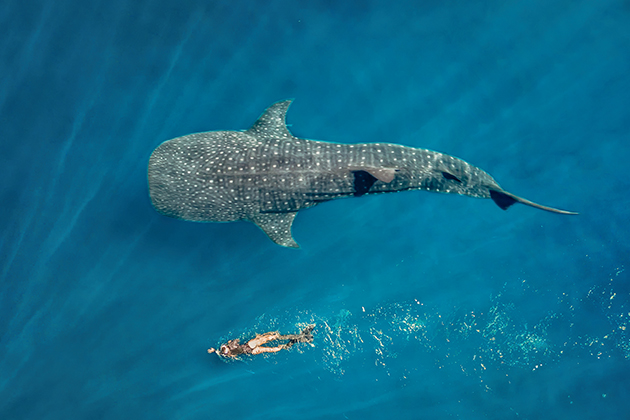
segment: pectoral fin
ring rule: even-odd
[[[289,212],[287,213],[259,213],[250,219],[254,223],[262,230],[263,230],[272,241],[279,245],[292,248],[300,248],[293,238],[291,232],[292,224],[297,212]]]

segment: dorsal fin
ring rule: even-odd
[[[442,171],[442,174],[444,178],[450,180],[460,183],[462,183],[462,182],[458,177],[447,171]]]
[[[369,173],[377,179],[385,183],[389,183],[395,178],[396,172],[399,170],[395,168],[387,168],[369,167],[365,167],[362,169]]]
[[[354,172],[357,171],[364,171],[368,173],[376,179],[385,183],[390,183],[395,177],[396,173],[400,170],[396,168],[384,167],[379,167],[360,165],[362,166],[353,166],[355,165],[349,167],[350,170]]]
[[[390,183],[394,179],[398,169],[392,168],[383,168],[365,166],[361,167],[350,167],[354,176],[354,180],[353,184],[354,190],[354,196],[358,197],[366,194],[377,180],[381,181],[385,183]]]
[[[259,139],[290,137],[293,137],[286,125],[286,114],[289,107],[293,100],[289,98],[289,100],[280,101],[273,104],[265,110],[261,116],[257,120],[246,132]]]
[[[366,171],[363,170],[353,171],[354,179],[353,185],[354,189],[354,196],[357,197],[361,196],[367,193],[374,183],[378,179]]]

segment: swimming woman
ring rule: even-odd
[[[241,344],[239,339],[234,339],[230,340],[226,343],[221,345],[218,350],[213,348],[208,349],[209,354],[215,353],[221,357],[236,358],[242,355],[256,355],[264,353],[274,353],[285,349],[289,349],[293,344],[300,342],[305,342],[312,343],[313,339],[312,332],[315,326],[314,324],[308,326],[299,334],[280,335],[277,331],[273,332],[269,332],[259,335],[245,343]],[[264,345],[273,341],[287,341],[272,348]]]

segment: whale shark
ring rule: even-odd
[[[294,137],[286,126],[286,114],[292,100],[285,100],[270,105],[249,129],[242,131],[214,131],[190,134],[163,142],[153,152],[148,163],[148,182],[150,199],[155,209],[163,215],[188,221],[203,222],[229,222],[243,220],[256,224],[273,242],[284,247],[299,248],[291,233],[292,224],[299,211],[333,199],[412,190],[420,190],[492,199],[503,211],[517,203],[558,214],[573,215],[578,213],[537,204],[506,191],[485,171],[451,155],[428,150],[387,143],[344,144],[304,139]]]

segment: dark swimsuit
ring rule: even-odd
[[[232,340],[226,344],[230,352],[230,355],[235,356],[237,356],[243,354],[252,354],[253,349],[246,343],[242,344],[237,343],[236,340]]]

